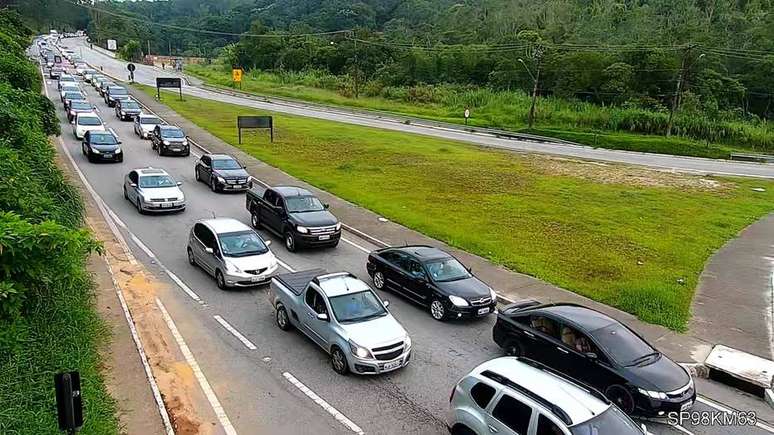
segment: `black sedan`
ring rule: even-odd
[[[693,380],[685,369],[655,349],[636,333],[624,325],[604,314],[585,307],[571,304],[541,304],[535,301],[522,301],[504,307],[499,313],[493,332],[494,341],[509,354],[531,358],[599,390],[627,413],[649,417],[665,417],[668,413],[684,411],[692,407],[696,397]]]
[[[87,131],[84,135],[82,146],[82,152],[87,157],[90,162],[101,161],[123,162],[123,153],[120,147],[121,143],[112,132],[102,131]]]
[[[195,180],[207,183],[213,192],[224,191],[243,191],[252,187],[252,182],[244,166],[238,162],[235,158],[226,154],[204,154],[197,162],[195,168]]]
[[[377,289],[394,291],[428,308],[432,317],[437,320],[441,320],[466,317],[478,317],[485,316],[495,311],[496,301],[496,294],[489,286],[477,278],[453,256],[439,249],[426,246],[405,246],[383,249],[371,252],[368,258],[367,269]]]

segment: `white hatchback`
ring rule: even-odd
[[[107,131],[102,120],[98,115],[92,112],[84,112],[82,113],[77,113],[73,125],[73,133],[77,139],[82,139],[87,131]]]

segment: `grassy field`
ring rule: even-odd
[[[418,231],[494,261],[516,271],[523,272],[632,313],[647,321],[684,331],[697,278],[709,256],[742,229],[773,209],[774,183],[740,179],[703,179],[638,169],[545,158],[484,149],[452,141],[273,113],[276,135],[272,145],[264,135],[249,138],[240,148],[264,161],[310,183]],[[170,98],[164,100],[171,108],[231,144],[238,144],[233,120],[239,115],[268,113],[243,107],[189,97],[181,102]],[[766,187],[766,192],[753,192],[752,187]],[[144,90],[152,96],[155,91],[145,86]]]
[[[528,129],[526,115],[529,108],[529,98],[521,93],[495,92],[487,90],[452,91],[436,88],[427,95],[405,95],[405,90],[381,93],[390,97],[362,95],[357,99],[344,95],[336,89],[335,77],[312,73],[291,73],[279,74],[252,70],[243,76],[242,91],[357,109],[373,110],[432,120],[462,124],[464,108],[470,105],[472,112],[470,126],[491,127],[558,138],[596,147],[668,154],[714,158],[728,158],[731,153],[756,151],[754,146],[736,145],[714,141],[698,140],[677,136],[667,138],[661,135],[632,133],[632,131],[651,128],[644,125],[658,125],[667,118],[643,111],[626,111],[552,98],[540,98],[538,108],[538,121],[534,129]],[[216,87],[232,88],[231,76],[219,66],[189,65],[185,71]],[[750,142],[774,143],[774,130],[733,123],[733,127],[740,128],[754,137]],[[645,116],[644,120],[628,120],[638,116]]]

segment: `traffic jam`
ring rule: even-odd
[[[474,368],[456,383],[451,379],[445,424],[451,434],[600,434],[619,435],[648,433],[642,421],[692,409],[698,395],[690,373],[624,324],[600,312],[581,305],[524,300],[499,305],[497,292],[451,253],[432,246],[406,245],[369,250],[362,265],[371,281],[367,283],[348,270],[288,270],[279,259],[286,253],[319,251],[334,256],[342,237],[342,223],[324,202],[307,188],[292,185],[262,186],[255,182],[242,162],[229,154],[202,154],[190,168],[196,179],[210,190],[212,204],[222,195],[244,195],[243,216],[219,216],[197,220],[190,226],[183,254],[191,268],[202,269],[222,291],[258,288],[267,292],[257,303],[271,305],[279,338],[294,330],[329,356],[330,369],[339,375],[381,376],[408,366],[416,354],[412,333],[390,310],[390,303],[382,297],[389,294],[411,305],[417,315],[428,316],[435,321],[463,324],[490,316],[495,318],[490,340],[503,354]],[[187,212],[186,186],[164,167],[166,159],[189,157],[195,144],[181,127],[169,124],[132,97],[127,86],[87,65],[75,52],[64,47],[56,48],[37,42],[48,80],[56,84],[57,97],[72,130],[66,133],[81,143],[82,158],[89,164],[115,165],[114,182],[126,201],[145,220]],[[158,156],[152,166],[125,167],[126,154],[140,151],[125,145],[118,133],[107,126],[106,116],[131,125],[133,134]]]

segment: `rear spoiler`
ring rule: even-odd
[[[510,304],[506,305],[500,309],[500,312],[508,314],[513,313],[532,307],[536,306],[541,305],[541,302],[533,299],[523,299],[525,300],[520,300]]]

